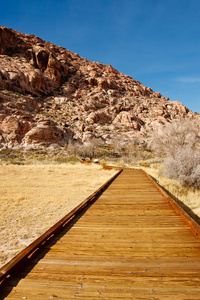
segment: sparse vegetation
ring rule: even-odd
[[[128,139],[128,137],[126,141],[121,141],[118,139],[109,144],[104,142],[101,138],[93,138],[87,143],[83,144],[79,142],[69,142],[67,146],[62,147],[58,146],[55,148],[51,146],[47,147],[41,147],[25,149],[21,148],[17,149],[8,149],[4,148],[0,149],[0,157],[1,163],[14,164],[32,164],[43,163],[48,164],[57,163],[76,162],[87,159],[93,160],[91,159],[97,158],[105,163],[109,160],[109,164],[116,164],[125,166],[126,165],[133,166],[138,164],[140,160],[144,160],[152,158],[152,153],[146,146],[143,140],[136,138]]]

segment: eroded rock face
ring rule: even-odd
[[[30,122],[21,120],[19,117],[15,116],[6,116],[0,125],[0,129],[2,138],[7,142],[12,142],[16,144],[20,144],[22,140],[26,133],[30,130],[32,126]]]
[[[0,27],[0,40],[1,44],[0,51],[1,56],[0,65],[0,87],[24,93],[28,92],[34,95],[40,95],[51,92],[60,86],[68,72],[68,68],[66,61],[67,56],[61,54],[59,57],[56,52],[56,48],[48,42],[45,42],[34,36],[25,35],[8,28]]]
[[[163,97],[159,92],[155,92],[150,88],[143,85],[129,76],[124,75],[111,66],[95,62],[91,62],[77,54],[52,44],[32,35],[28,35],[0,26],[0,148],[3,145],[11,147],[17,145],[46,144],[56,143],[62,145],[66,144],[69,139],[75,139],[81,142],[87,142],[95,137],[101,138],[105,141],[119,139],[124,136],[145,136],[149,132],[156,129],[159,124],[164,124],[175,119],[200,119],[199,115],[190,111],[182,103],[175,101],[170,103],[169,98]]]
[[[43,120],[45,121],[40,121],[36,126],[26,133],[25,137],[24,137],[23,141],[25,144],[46,143],[60,143],[64,138],[63,132],[56,127],[55,123],[48,120]]]
[[[39,46],[34,46],[32,49],[32,58],[33,62],[32,63],[34,66],[35,67],[39,69],[43,72],[47,69],[49,59],[49,55],[50,55],[49,51],[43,47]]]

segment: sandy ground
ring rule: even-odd
[[[100,165],[87,165],[77,164],[75,165],[65,164],[59,165],[0,165],[0,249],[0,267],[3,265],[59,220],[97,189],[112,176],[117,172],[113,170],[104,170]]]

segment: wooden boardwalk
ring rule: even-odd
[[[183,218],[178,215],[160,191],[156,188],[142,170],[127,170],[123,171],[98,199],[95,203],[88,207],[74,219],[67,226],[60,234],[52,238],[42,251],[20,272],[5,285],[2,292],[6,299],[25,299],[29,300],[60,299],[118,299],[191,300],[200,300],[200,239],[192,231]]]

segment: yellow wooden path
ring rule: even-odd
[[[167,203],[166,199],[141,170],[131,170],[127,169],[122,172],[91,207],[85,209],[84,213],[80,214],[64,231],[52,239],[37,257],[5,286],[2,292],[6,299],[25,299],[29,300],[60,299],[117,299],[194,300],[200,300],[200,240],[181,217],[177,215],[171,205]]]

